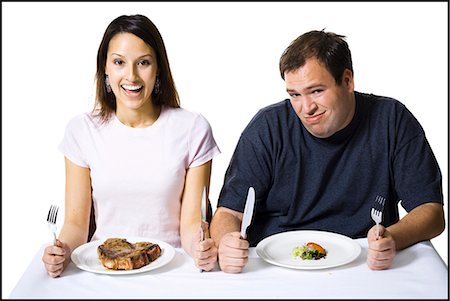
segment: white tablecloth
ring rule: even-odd
[[[47,275],[41,260],[44,245],[40,249],[12,292],[9,298],[59,298],[102,298],[189,299],[232,299],[236,298],[269,299],[281,298],[298,299],[381,299],[389,298],[410,299],[448,299],[448,268],[435,250],[430,242],[422,242],[398,253],[391,269],[380,271],[372,271],[366,265],[367,239],[357,239],[362,248],[361,254],[355,261],[339,267],[321,270],[301,270],[278,267],[265,262],[256,254],[255,249],[251,247],[249,262],[241,274],[227,274],[217,269],[211,272],[200,273],[193,263],[192,259],[180,249],[176,249],[176,254],[173,260],[163,267],[143,273],[122,276],[97,274],[80,270],[71,262],[60,278],[52,278]]]

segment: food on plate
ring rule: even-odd
[[[308,242],[307,244],[300,247],[295,247],[292,252],[292,254],[295,258],[299,257],[304,260],[317,260],[323,258],[325,258],[327,254],[327,251],[320,245],[316,243],[312,242]]]
[[[102,244],[98,246],[97,250],[98,256],[103,266],[109,269],[116,270],[127,270],[138,269],[147,265],[158,258],[161,254],[161,249],[159,245],[151,242],[141,242],[131,243],[122,238],[109,238]]]

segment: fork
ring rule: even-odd
[[[379,224],[381,223],[382,219],[382,212],[384,208],[385,200],[385,198],[377,194],[374,205],[371,211],[371,216],[373,220],[376,224],[376,240],[380,239],[379,238]]]
[[[51,206],[48,213],[47,219],[48,225],[53,234],[54,238],[53,244],[56,245],[56,232],[57,228],[56,223],[57,215],[59,208],[59,207],[55,205],[51,205]]]

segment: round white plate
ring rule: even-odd
[[[118,275],[142,273],[162,267],[171,261],[175,255],[175,249],[167,243],[156,239],[139,237],[133,237],[125,239],[131,243],[140,242],[151,242],[159,245],[161,249],[161,256],[149,264],[138,269],[128,270],[113,270],[105,268],[101,263],[98,257],[97,250],[98,246],[104,243],[104,240],[97,240],[81,245],[72,252],[71,257],[72,262],[79,268],[89,272],[113,275]]]
[[[323,231],[303,230],[280,233],[267,237],[258,243],[256,250],[257,255],[266,261],[272,264],[284,267],[296,269],[322,269],[335,267],[346,264],[356,259],[359,255],[361,251],[361,247],[353,240],[346,236],[330,232]],[[327,252],[326,257],[316,260],[304,260],[299,257],[293,257],[292,252],[295,247],[302,246],[309,242],[314,242],[322,246]]]

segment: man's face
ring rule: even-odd
[[[329,137],[349,124],[353,117],[355,109],[354,88],[353,76],[351,70],[345,69],[342,82],[339,86],[330,72],[314,58],[309,58],[303,66],[296,70],[285,73],[285,80],[287,92],[290,96],[292,106],[305,127],[311,134],[319,138],[325,138]]]

